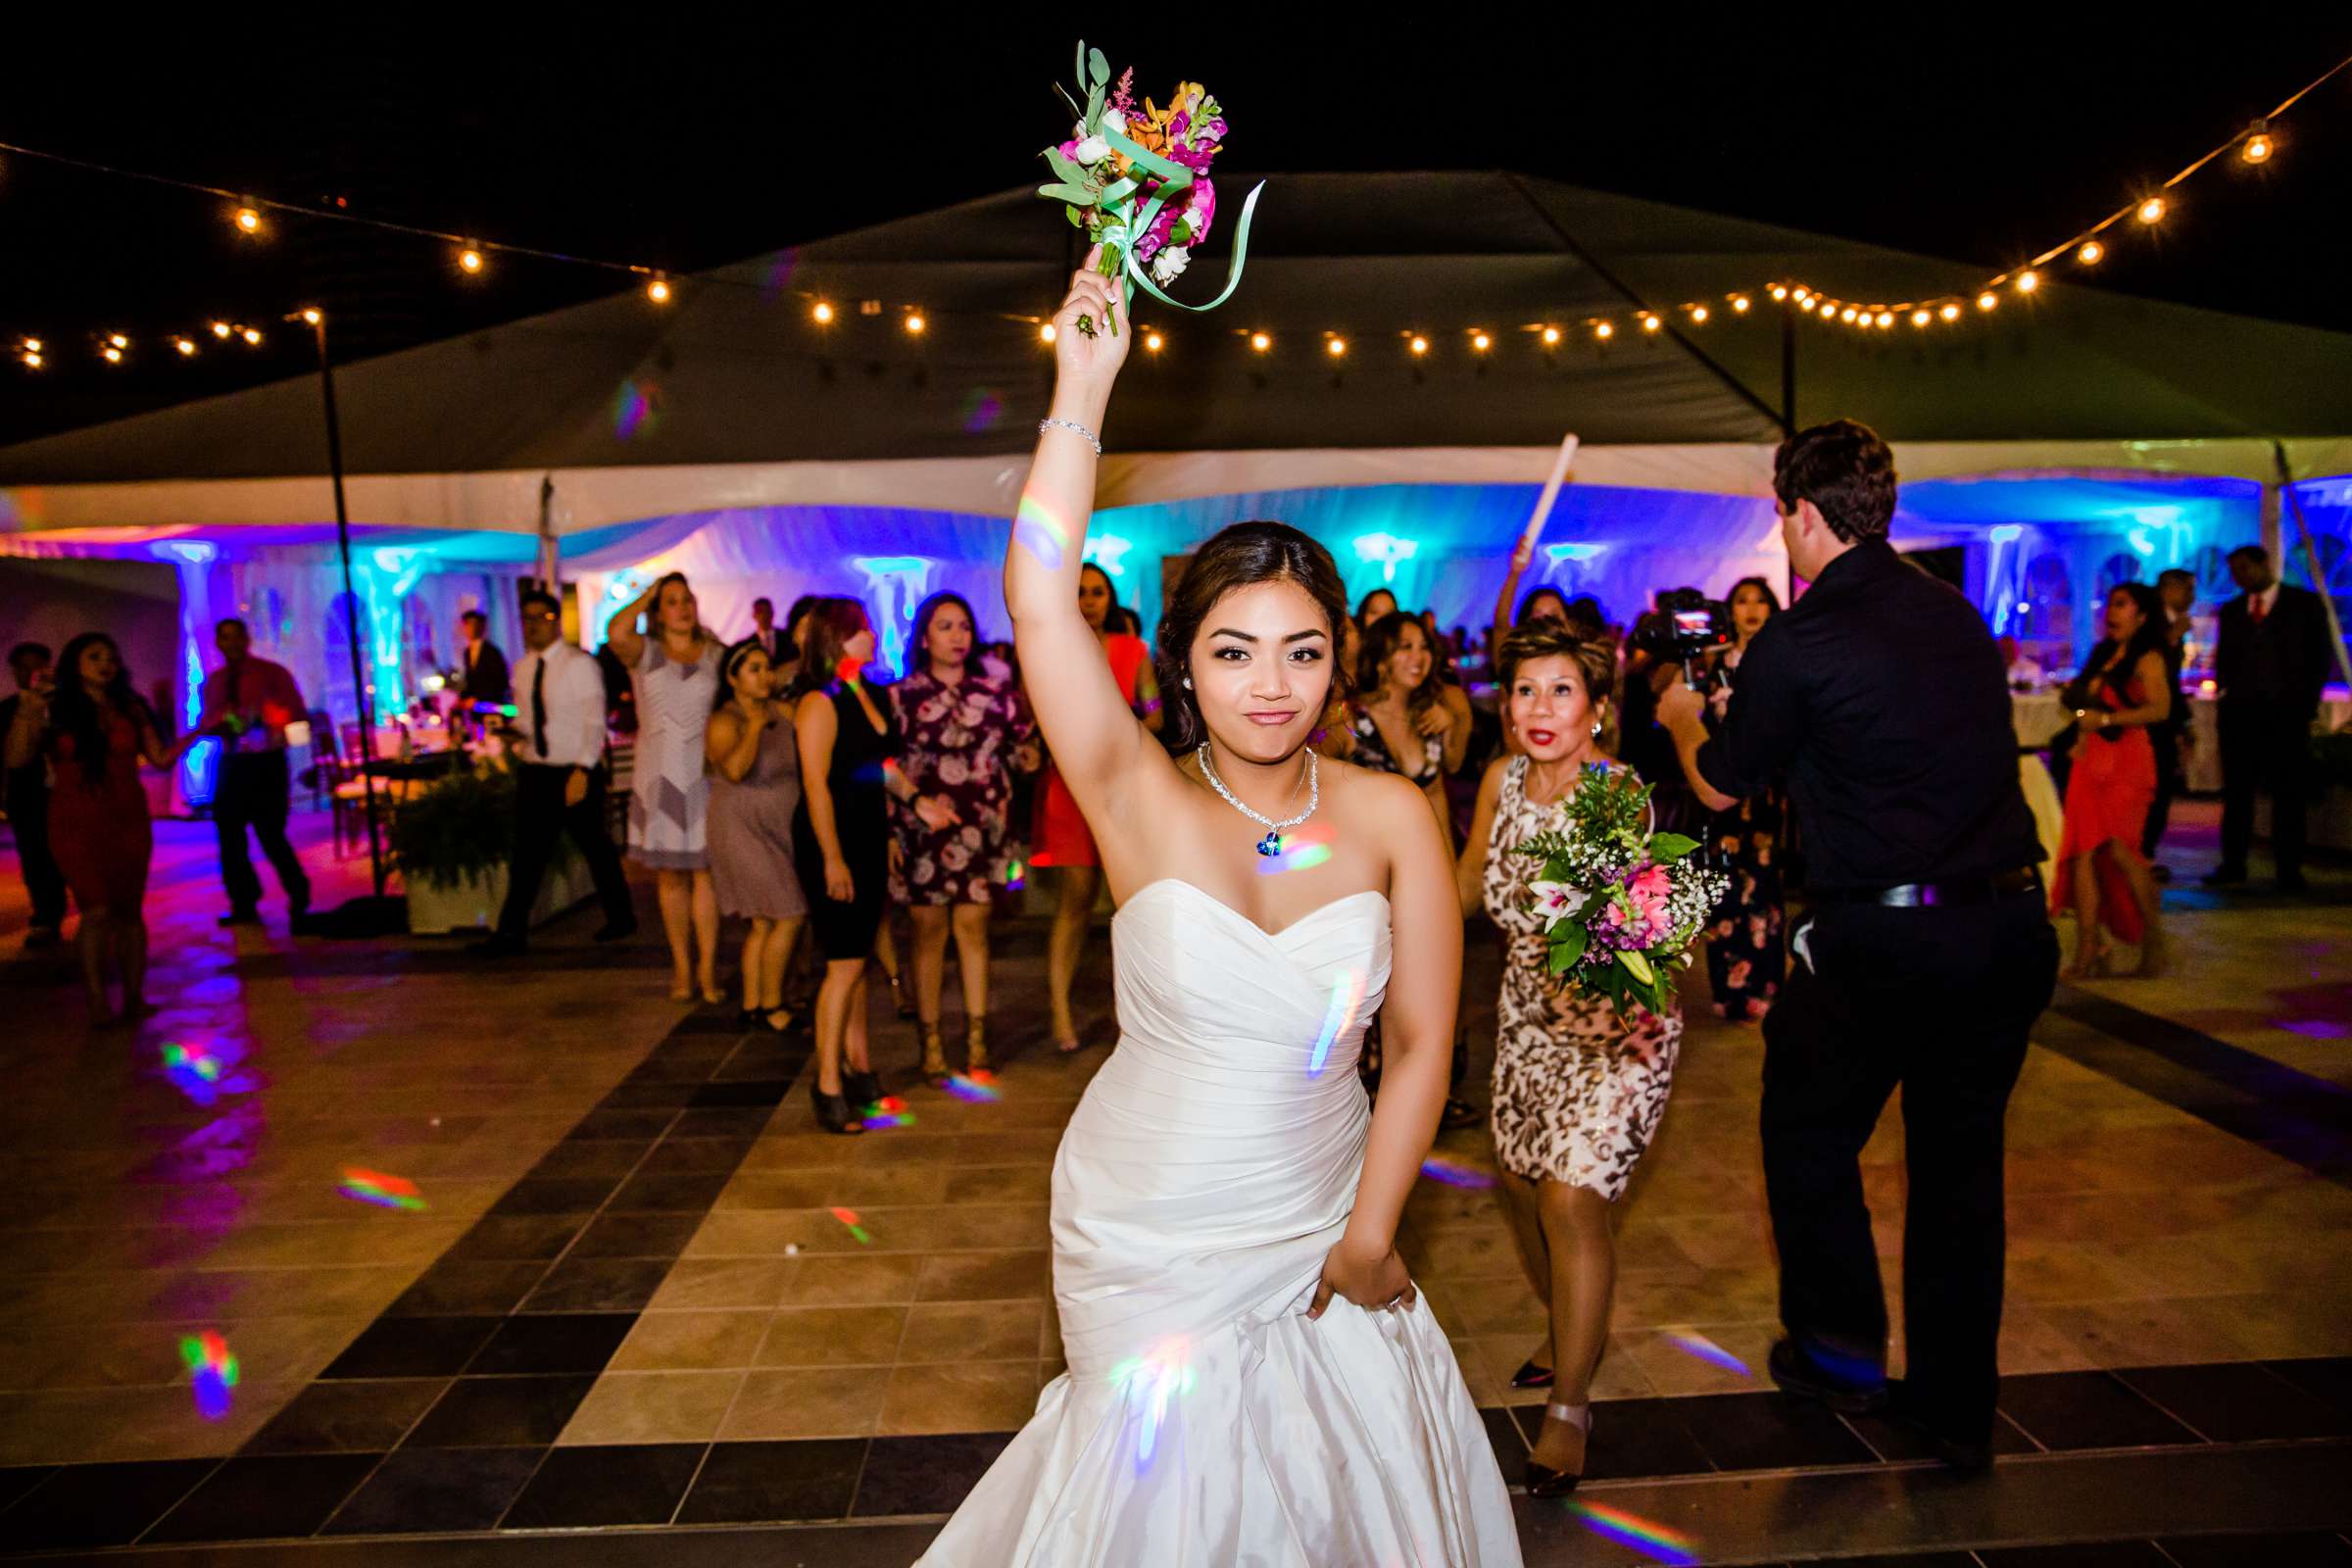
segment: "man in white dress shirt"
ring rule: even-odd
[[[552,596],[534,589],[522,595],[520,610],[527,654],[513,672],[516,721],[522,735],[516,748],[516,825],[508,890],[495,934],[467,949],[478,956],[502,956],[523,953],[534,905],[560,833],[568,835],[587,861],[607,922],[594,934],[598,942],[619,941],[635,933],[636,920],[620,859],[609,829],[607,808],[605,686],[597,661],[561,637],[561,608]]]
[[[786,635],[775,626],[772,601],[765,597],[760,597],[754,600],[751,608],[755,626],[748,640],[756,642],[768,656],[773,664]]]

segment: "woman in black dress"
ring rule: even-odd
[[[1707,954],[1714,1011],[1730,1020],[1760,1022],[1775,999],[1786,974],[1781,849],[1783,795],[1777,783],[1709,817],[1705,837],[1706,848],[1730,877],[1729,890],[1709,918]],[[1736,641],[1707,674],[1711,718],[1721,721],[1744,649],[1769,617],[1781,609],[1777,595],[1762,577],[1748,577],[1734,585],[1729,598]]]
[[[829,599],[810,613],[794,715],[804,792],[792,821],[795,867],[809,903],[809,923],[826,967],[816,1005],[817,1069],[810,1092],[818,1123],[831,1133],[862,1132],[852,1106],[866,1107],[881,1098],[882,1086],[870,1063],[865,1003],[865,965],[887,906],[890,830],[886,801],[891,794],[909,801],[920,819],[936,829],[956,820],[952,804],[917,794],[894,761],[903,742],[889,706],[866,686],[860,673],[873,657],[874,638],[864,611],[855,600]]]

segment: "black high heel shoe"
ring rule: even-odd
[[[852,1105],[860,1108],[876,1103],[883,1098],[883,1087],[879,1076],[870,1070],[854,1070],[845,1068],[842,1073],[843,1094]]]
[[[1583,1473],[1558,1470],[1539,1463],[1531,1457],[1525,1466],[1524,1479],[1529,1495],[1538,1498],[1549,1498],[1565,1495],[1577,1489]],[[1545,1406],[1544,1417],[1546,1421],[1557,1419],[1573,1425],[1590,1437],[1591,1425],[1591,1404],[1573,1405],[1554,1402]]]
[[[812,1082],[810,1093],[812,1106],[819,1126],[828,1133],[847,1135],[863,1134],[862,1121],[856,1118],[847,1100],[840,1094],[826,1095]]]
[[[1553,1368],[1540,1366],[1531,1355],[1509,1379],[1509,1386],[1518,1389],[1540,1389],[1552,1387],[1556,1374]]]

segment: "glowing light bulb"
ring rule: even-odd
[[[1602,340],[1612,337],[1614,333],[1614,325],[1610,322],[1603,320],[1595,324],[1594,329],[1595,337]]]
[[[1939,308],[1938,314],[1942,319],[1948,322],[1957,319],[1961,314],[1961,307],[1955,303],[1946,303]]]
[[[2275,144],[2265,125],[2258,125],[2254,133],[2247,138],[2240,150],[2241,159],[2248,164],[2260,164],[2268,161],[2275,150]]]
[[[23,348],[26,353],[37,354],[44,348],[43,341],[37,338],[27,337],[23,342]]]
[[[1155,330],[1148,333],[1145,339],[1145,346],[1148,352],[1157,353],[1163,346],[1164,340],[1161,333]]]
[[[649,299],[658,304],[668,304],[672,297],[671,286],[664,277],[658,273],[647,285],[647,292]]]
[[[322,313],[317,308],[306,308],[299,314],[306,324],[318,325],[322,319]]]
[[[462,248],[458,254],[457,261],[462,270],[469,274],[478,274],[483,270],[485,264],[483,256],[479,250],[469,245]]]
[[[1644,331],[1653,333],[1659,330],[1662,324],[1660,318],[1651,314],[1646,314],[1642,317],[1642,324]]]
[[[1743,295],[1735,295],[1730,302],[1736,314],[1746,314],[1750,308],[1751,303],[1748,297]]]
[[[1933,318],[1933,313],[1924,307],[1913,311],[1911,315],[1912,324],[1916,327],[1926,327]]]
[[[1326,344],[1327,353],[1334,358],[1344,356],[1347,351],[1347,344],[1344,338],[1335,335],[1328,338]]]
[[[1981,311],[1989,312],[1997,308],[1999,301],[1997,295],[1988,290],[1980,294],[1977,299],[1977,306]]]
[[[1785,285],[1775,284],[1770,291],[1772,296],[1776,302],[1785,302],[1788,297],[1789,291]]]
[[[2032,293],[2037,289],[2039,281],[2038,272],[2029,270],[2018,276],[2015,283],[2016,288],[2023,293]]]
[[[122,350],[110,344],[102,350],[103,358],[111,364],[120,364],[123,358]]]
[[[1259,353],[1264,353],[1270,350],[1272,340],[1269,334],[1261,331],[1251,333],[1250,341],[1252,350]]]
[[[1846,306],[1839,314],[1839,319],[1844,322],[1851,323],[1856,320],[1859,313],[1854,307]]]
[[[42,368],[45,362],[43,357],[40,353],[28,349],[23,356],[23,362],[27,368],[35,369]]]
[[[229,323],[220,320],[210,322],[210,329],[216,337],[224,340],[230,336],[232,329]]]
[[[1057,329],[1053,322],[1049,321],[1042,324],[1040,331],[1041,340],[1048,344],[1054,343],[1057,336]]]
[[[2141,223],[2151,225],[2157,223],[2165,217],[2167,210],[2166,202],[2161,197],[2150,197],[2141,203],[2136,210],[2136,217]]]
[[[2083,266],[2093,266],[2100,262],[2104,255],[2104,246],[2094,239],[2083,243],[2077,252],[2077,260]]]
[[[1547,346],[1556,345],[1560,339],[1560,332],[1556,326],[1546,325],[1542,329],[1542,341]]]
[[[1416,334],[1410,338],[1408,345],[1410,352],[1416,356],[1422,356],[1428,352],[1429,344],[1426,337]]]
[[[1795,289],[1795,297],[1800,304],[1804,304],[1810,301],[1813,297],[1810,290],[1801,286]]]
[[[176,350],[182,357],[192,357],[196,352],[196,345],[190,340],[184,337],[175,337],[172,342]]]
[[[258,346],[262,341],[262,335],[258,329],[251,327],[245,327],[241,334],[245,342],[250,346]]]
[[[234,224],[244,233],[249,235],[257,233],[262,225],[262,218],[258,211],[249,206],[240,206],[234,213]]]
[[[909,312],[905,318],[904,327],[909,335],[921,335],[926,329],[928,323],[920,313]]]
[[[1488,351],[1492,342],[1491,337],[1484,330],[1474,331],[1471,341],[1474,350],[1481,353]]]
[[[122,349],[128,347],[128,339],[124,335],[117,333],[109,336],[107,341],[113,348]]]
[[[1702,305],[1692,306],[1690,313],[1690,318],[1693,323],[1702,323],[1708,319],[1709,314],[1708,308]]]
[[[1894,318],[1892,313],[1887,311],[1881,311],[1876,318],[1876,324],[1881,328],[1889,328],[1893,323]]]
[[[812,318],[819,324],[828,324],[834,319],[835,310],[829,303],[819,300],[813,307],[811,313]]]

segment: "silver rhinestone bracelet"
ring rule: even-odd
[[[1053,428],[1068,429],[1082,436],[1090,445],[1098,457],[1102,455],[1102,445],[1099,437],[1084,426],[1074,421],[1049,417],[1040,420],[1038,428],[1041,435]]]

